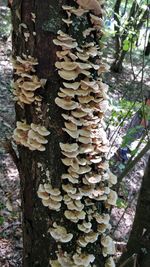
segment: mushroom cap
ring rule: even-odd
[[[44,187],[45,191],[51,195],[55,196],[59,196],[61,193],[59,189],[57,188],[52,188],[51,184],[46,184],[45,182]]]
[[[70,143],[59,143],[61,150],[65,151],[66,152],[73,152],[78,150],[78,144],[76,143],[68,144]]]
[[[31,139],[36,140],[38,143],[43,144],[47,144],[48,142],[48,140],[46,139],[38,133],[34,131],[31,129],[28,131],[28,138]]]
[[[110,189],[110,192],[107,199],[107,203],[111,205],[116,205],[116,202],[118,198],[117,193],[113,190]]]
[[[107,247],[113,243],[111,242],[113,242],[111,237],[107,235],[103,235],[101,238],[101,244],[105,247]]]
[[[68,27],[71,23],[72,25],[72,19],[71,21],[68,17],[68,19],[62,19],[63,22],[67,24]]]
[[[76,158],[79,153],[79,151],[77,150],[75,151],[69,152],[61,151],[62,154],[68,158]]]
[[[64,70],[59,70],[58,72],[59,76],[65,80],[69,81],[74,80],[78,77],[78,73],[79,74],[77,70],[68,71]]]
[[[71,71],[76,69],[78,65],[76,62],[62,61],[63,62],[58,61],[60,62],[56,62],[55,65],[58,69],[63,69],[67,71]]]
[[[43,126],[38,124],[31,123],[31,129],[32,129],[36,132],[43,136],[47,136],[51,133],[46,129],[47,128]]]
[[[66,128],[69,130],[73,131],[77,131],[77,125],[72,122],[66,122],[64,123]]]
[[[66,210],[64,214],[66,218],[70,220],[75,223],[76,223],[80,220],[84,220],[86,215],[87,214],[83,211],[76,211]]]
[[[85,177],[90,184],[95,184],[100,182],[102,178],[102,177],[103,176],[99,175],[93,174],[95,175],[85,175]]]
[[[63,82],[63,84],[66,88],[76,90],[79,88],[80,84],[80,82],[76,82],[72,83]]]
[[[57,39],[53,39],[53,43],[56,45],[61,46],[67,49],[76,48],[78,44],[76,43],[78,42],[75,42],[69,39],[65,40],[61,40],[63,41]]]
[[[79,180],[71,175],[72,174],[65,173],[67,174],[62,174],[61,179],[68,179],[69,182],[73,184],[78,184],[79,182]]]
[[[116,253],[115,246],[113,240],[109,237],[110,238],[106,240],[105,238],[104,240],[102,236],[101,240],[101,244],[102,243],[105,245],[102,249],[102,253],[105,258],[107,255],[114,255]],[[106,245],[107,243],[107,247]]]
[[[115,267],[116,266],[114,261],[113,257],[109,257],[106,261],[105,263],[105,267]]]
[[[87,113],[79,109],[75,109],[77,110],[71,112],[72,116],[76,118],[81,118],[86,116],[87,114]]]
[[[77,108],[79,104],[77,102],[67,99],[56,97],[55,100],[55,102],[57,105],[58,106],[65,110],[73,110]]]
[[[77,159],[75,158],[70,158],[66,157],[66,158],[61,159],[64,165],[68,166],[72,166],[73,168],[78,170],[79,169],[79,165]]]
[[[101,214],[101,215],[97,213],[94,215],[95,220],[96,218],[97,223],[102,224],[108,224],[110,220],[110,218],[109,214]]]
[[[94,97],[90,95],[86,95],[88,96],[79,96],[78,99],[81,104],[86,104],[95,99],[94,98]]]
[[[79,132],[77,131],[72,131],[66,128],[62,128],[62,130],[63,130],[70,136],[75,139],[77,139],[79,135]]]
[[[62,186],[63,190],[67,193],[70,193],[75,194],[77,189],[74,187],[73,186],[71,183],[66,184],[68,185],[63,184]]]
[[[60,262],[59,264],[58,260],[50,260],[49,263],[51,267],[61,267]]]
[[[54,210],[59,211],[61,207],[61,202],[55,201],[51,199],[49,199],[49,205],[48,206],[50,210]]]
[[[96,257],[92,254],[82,254],[84,253],[77,254],[77,253],[73,255],[73,259],[75,264],[78,266],[83,266],[88,267],[90,263],[94,262],[95,258]]]
[[[51,227],[48,232],[49,232],[54,239],[58,242],[65,243],[70,242],[73,237],[73,234],[69,233],[67,233],[67,231],[65,227],[57,225],[55,222],[53,225],[53,228]]]
[[[66,120],[68,120],[72,122],[78,126],[82,126],[82,124],[80,120],[76,119],[72,116],[70,116],[66,114],[62,113],[62,117]]]
[[[96,16],[92,14],[90,14],[91,20],[93,24],[97,25],[102,27],[103,26],[103,22],[102,18],[101,18],[98,16]]]
[[[89,235],[85,235],[85,241],[88,243],[92,243],[96,242],[96,241],[98,238],[99,234],[95,232],[92,231],[87,234]]]
[[[110,171],[109,174],[109,182],[111,185],[115,185],[117,182],[117,176],[115,175]]]
[[[25,120],[24,122],[18,121],[16,123],[17,129],[23,130],[24,131],[28,131],[30,129],[30,125],[26,124]]]

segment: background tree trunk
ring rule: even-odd
[[[114,7],[114,17],[115,23],[114,27],[115,33],[115,61],[118,61],[120,53],[121,46],[120,31],[120,17],[119,19],[120,11],[120,6],[122,1],[121,0],[117,0]]]
[[[135,266],[146,267],[150,266],[150,207],[150,156],[149,158],[146,169],[142,182],[141,189],[139,195],[136,211],[135,217],[133,225],[129,239],[127,246],[127,249],[123,254],[120,259],[118,264],[117,265],[118,267],[123,265],[124,266],[130,267]],[[132,257],[135,253],[137,255],[136,260],[137,263],[134,266]],[[126,262],[128,262],[124,265],[122,264]]]
[[[147,5],[147,9],[144,12],[143,11],[140,6],[138,5],[136,1],[133,1],[129,14],[128,18],[127,23],[128,24],[124,25],[124,29],[122,33],[121,34],[120,27],[121,24],[119,16],[121,16],[121,5],[122,1],[120,0],[116,0],[116,2],[114,8],[114,17],[115,23],[116,23],[114,27],[115,31],[115,53],[114,57],[115,59],[113,63],[112,62],[111,70],[117,73],[121,73],[123,69],[123,62],[126,56],[126,55],[130,49],[126,51],[127,50],[123,50],[124,41],[125,41],[128,36],[130,30],[134,31],[135,33],[130,41],[132,43],[133,38],[139,35],[140,30],[142,27],[145,21],[148,20],[149,14],[149,5]],[[143,14],[139,22],[137,22],[137,18],[139,18],[142,13],[142,12],[144,13]],[[123,13],[122,16],[124,15]]]

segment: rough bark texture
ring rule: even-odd
[[[127,246],[127,250],[121,257],[117,266],[124,266],[130,267],[135,266],[146,267],[150,266],[150,207],[150,157],[147,164],[147,166],[143,179],[137,205],[135,218],[129,240]],[[132,258],[133,254],[137,255],[136,260],[136,264],[135,262]],[[126,262],[126,264],[124,265],[122,264]]]
[[[48,79],[44,89],[38,89],[38,94],[43,97],[42,104],[42,116],[37,116],[34,103],[30,105],[24,105],[23,109],[16,103],[16,120],[21,122],[24,118],[28,124],[34,123],[44,125],[50,132],[48,139],[48,143],[44,152],[34,151],[33,152],[23,146],[18,145],[19,157],[19,167],[21,183],[22,208],[23,212],[23,238],[24,242],[23,257],[23,267],[49,267],[49,258],[55,259],[56,243],[47,231],[54,221],[59,223],[64,214],[63,207],[60,212],[51,211],[42,205],[41,201],[37,196],[37,191],[40,183],[48,182],[50,177],[53,186],[59,188],[61,182],[60,178],[65,169],[61,161],[61,155],[59,143],[68,140],[68,136],[62,131],[62,124],[61,109],[57,107],[54,101],[57,95],[60,85],[60,79],[54,65],[56,61],[56,49],[58,49],[52,42],[56,34],[59,29],[63,30],[62,19],[64,14],[61,9],[62,4],[68,4],[68,1],[62,0],[47,0],[43,1],[39,0],[14,0],[12,6],[12,17],[13,31],[12,35],[13,43],[13,57],[25,55],[30,55],[38,59],[38,64],[36,68],[36,74],[39,78]],[[88,26],[87,16],[85,19],[76,22],[71,29],[72,34],[75,34],[77,40],[82,42],[80,32]],[[101,253],[101,249],[100,244],[95,246],[92,244],[84,250],[91,252],[91,247],[94,252],[96,257],[95,266],[104,267],[104,258]],[[74,231],[74,237],[78,235],[77,228],[74,223],[65,220],[66,228]],[[74,250],[75,243],[73,241],[65,245],[65,251],[70,252]],[[36,17],[35,24],[31,19],[31,13],[34,13]],[[29,39],[25,41],[24,33],[29,33]],[[99,210],[102,212],[103,207],[99,204]],[[22,25],[25,24],[27,28]]]
[[[33,152],[22,146],[19,147],[20,174],[21,182],[22,207],[23,213],[23,237],[24,243],[23,266],[26,267],[49,267],[49,257],[50,253],[53,253],[55,245],[48,232],[49,227],[52,219],[55,215],[42,205],[41,201],[37,196],[37,190],[40,182],[44,180],[47,181],[48,177],[47,176],[51,177],[54,185],[59,187],[60,181],[60,176],[63,170],[62,164],[60,160],[60,149],[58,143],[63,140],[63,133],[61,129],[62,125],[62,119],[60,115],[60,109],[56,107],[54,100],[57,94],[59,87],[59,81],[54,64],[56,60],[56,48],[52,41],[58,29],[61,28],[61,18],[62,14],[61,5],[66,1],[35,1],[29,0],[21,1],[19,0],[13,1],[12,11],[13,31],[13,56],[23,55],[22,53],[33,56],[38,59],[37,74],[39,78],[48,79],[45,88],[38,93],[43,96],[42,107],[42,119],[39,119],[36,114],[34,104],[25,106],[23,110],[16,104],[16,120],[26,119],[28,123],[41,123],[50,130],[49,141],[46,151],[44,152],[35,151]],[[28,31],[30,35],[28,42],[26,42],[22,32]],[[35,24],[31,20],[31,12],[35,14],[37,18]],[[26,23],[28,30],[18,26],[22,23]],[[36,32],[36,36],[32,36],[34,31]],[[61,214],[59,214],[58,221],[61,217]],[[40,163],[41,168],[39,168],[38,163]]]

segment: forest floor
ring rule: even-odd
[[[10,61],[11,51],[11,38],[7,31],[2,32],[3,25],[0,24],[0,104],[0,163],[0,239],[0,266],[5,267],[21,267],[22,251],[21,209],[21,204],[19,190],[19,178],[17,169],[10,155],[6,152],[7,140],[10,140],[11,138],[15,123],[15,114],[13,98],[11,92],[12,66]],[[140,160],[140,161],[129,175],[125,177],[122,183],[119,195],[122,200],[119,205],[112,210],[112,219],[113,225],[112,234],[116,242],[119,254],[124,249],[129,236],[135,212],[136,202],[146,163],[147,155]],[[127,99],[131,100],[135,95],[138,96],[137,88],[136,84],[140,84],[140,80],[130,86],[132,78],[131,69],[128,65],[128,68],[124,70],[122,74],[112,74],[110,71],[107,76],[107,82],[109,79],[109,83],[111,91],[110,95],[118,101],[125,92]],[[0,23],[3,22],[7,26],[7,21],[3,20],[9,15],[8,9],[3,6],[0,6]],[[116,168],[121,167],[123,164],[119,159],[116,163]],[[147,74],[144,86],[147,87],[149,86],[147,78],[149,74]],[[135,72],[139,69],[136,65]],[[117,137],[114,143],[118,142]]]

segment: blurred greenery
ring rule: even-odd
[[[127,206],[127,202],[121,198],[118,198],[117,201],[116,205],[118,209],[119,207],[121,209],[122,208],[126,208]]]
[[[4,6],[1,6],[0,9],[0,38],[5,38],[6,40],[9,36],[11,31],[11,21],[10,10]]]

